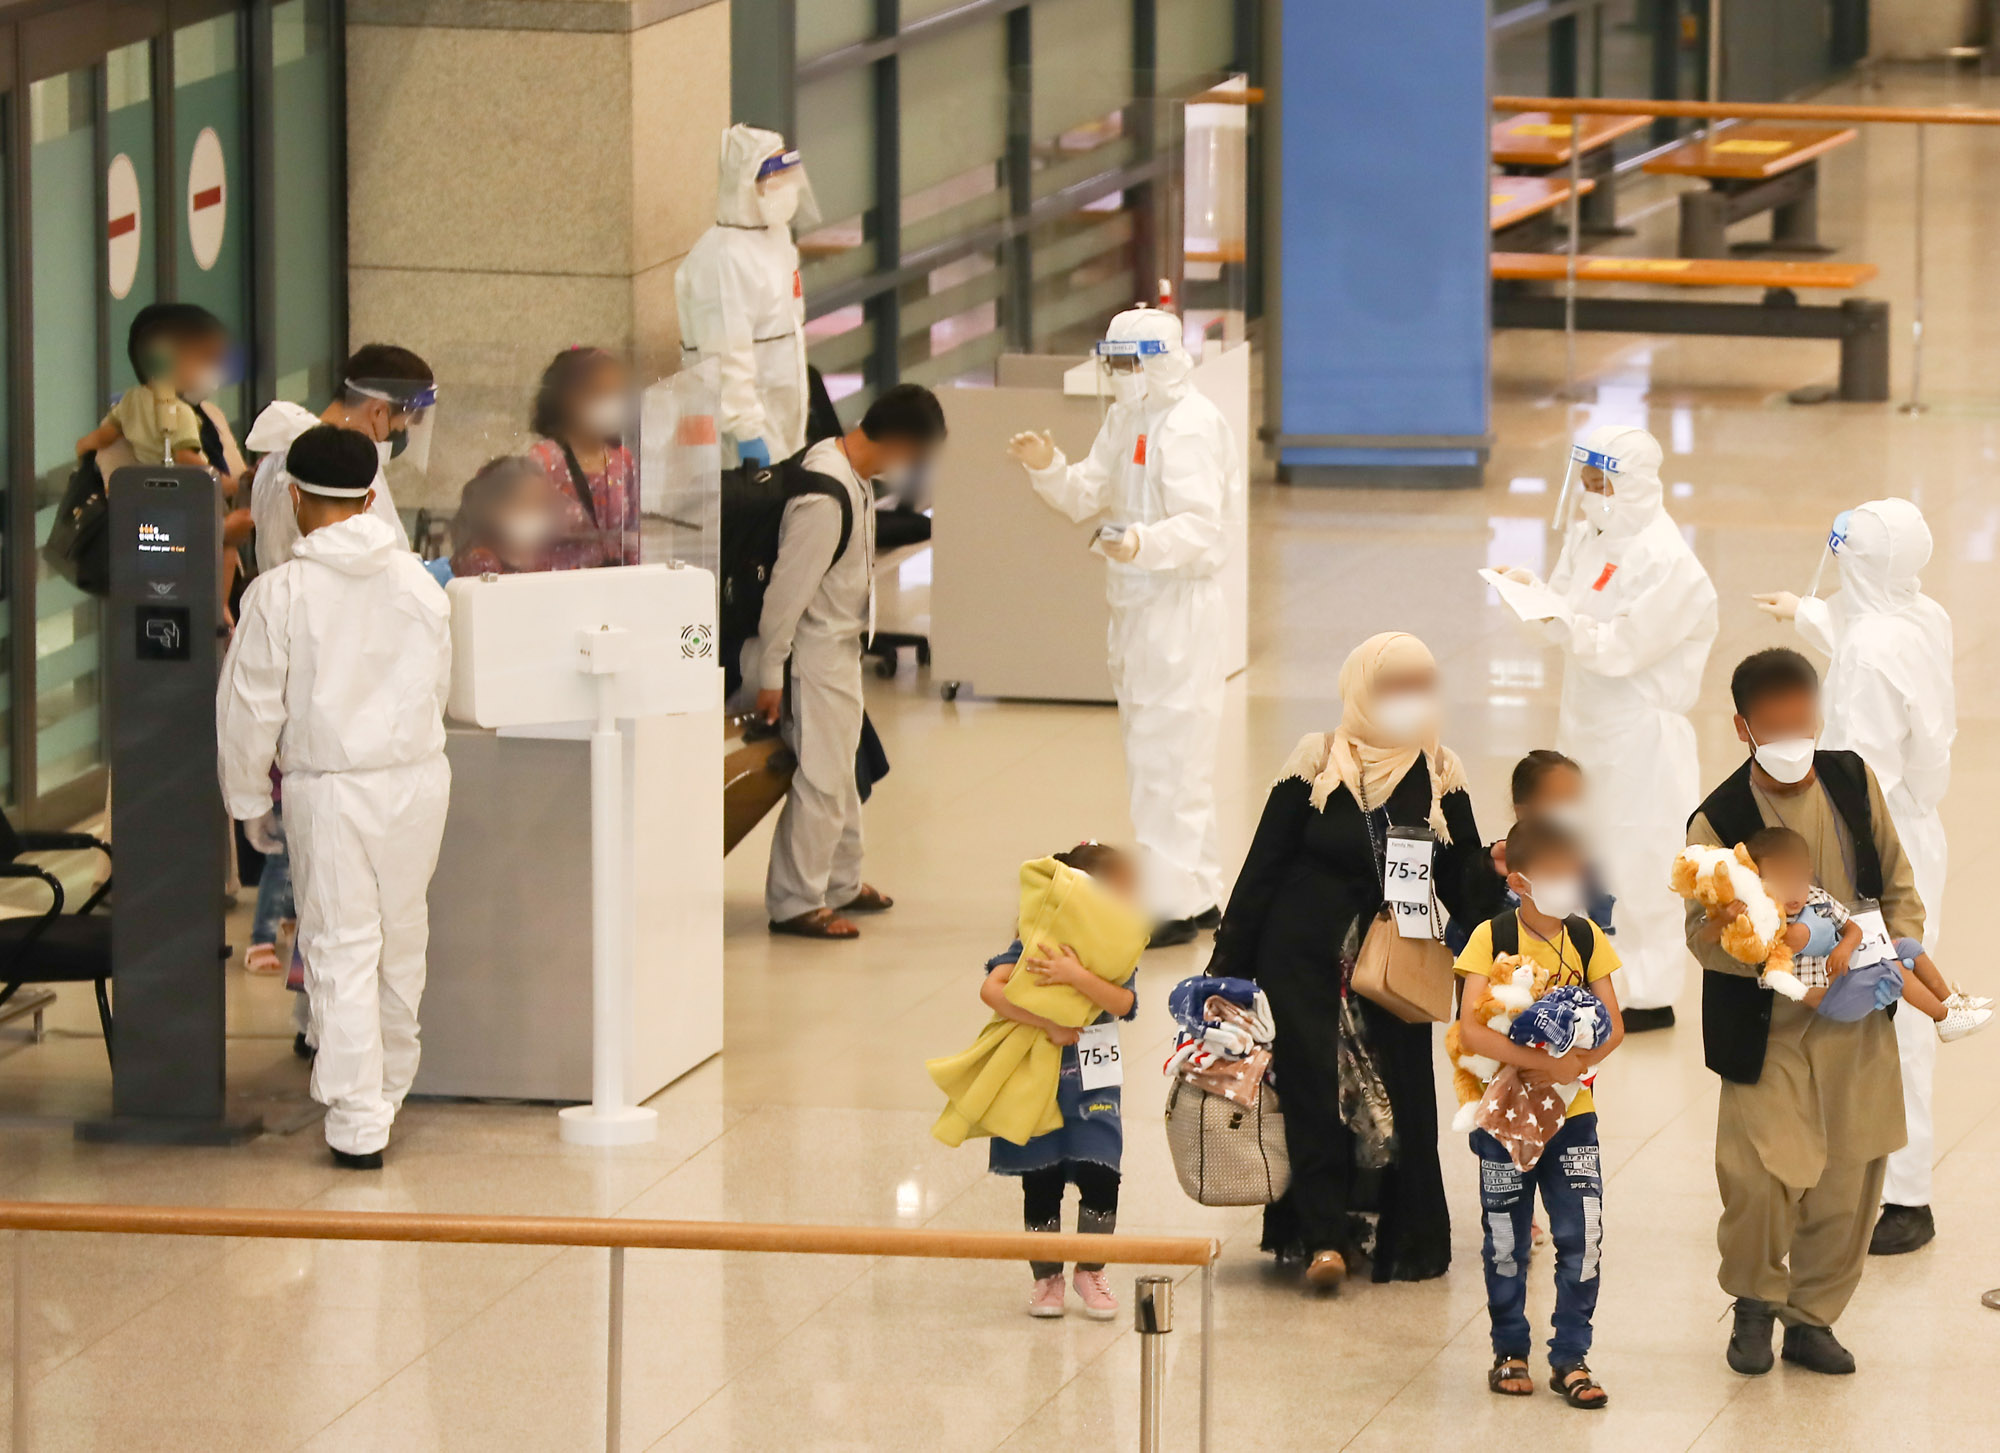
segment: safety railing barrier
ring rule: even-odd
[[[1803,103],[1780,103],[1518,96],[1494,96],[1490,106],[1495,113],[1548,112],[1554,115],[1636,115],[1730,121],[1811,121],[1852,125],[1873,124],[1911,125],[1915,127],[1914,188],[1914,288],[1910,393],[1900,410],[1908,415],[1925,412],[1922,394],[1925,298],[1926,131],[1930,125],[2000,126],[2000,109],[1961,106],[1931,107]],[[1568,258],[1565,282],[1565,398],[1575,398],[1575,315],[1576,265],[1580,249],[1579,230],[1582,146],[1569,147]]]
[[[1199,1447],[1207,1453],[1212,1431],[1214,1269],[1220,1243],[1204,1237],[965,1231],[794,1224],[132,1205],[0,1201],[0,1230],[169,1236],[601,1248],[609,1250],[605,1447],[617,1453],[621,1432],[624,1254],[628,1249],[1011,1261],[1089,1261],[1120,1265],[1188,1267],[1200,1271]],[[1141,1339],[1141,1449],[1158,1453],[1165,1354],[1162,1338],[1171,1331],[1170,1279],[1143,1275],[1135,1286],[1134,1326]],[[29,1291],[26,1235],[16,1234],[14,1250],[13,1446],[17,1451],[32,1447],[25,1308]]]

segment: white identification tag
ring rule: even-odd
[[[1080,1086],[1085,1092],[1122,1085],[1122,1066],[1119,1043],[1119,1025],[1114,1021],[1083,1028],[1076,1046],[1080,1070]]]
[[[1851,914],[1851,921],[1862,929],[1862,941],[1855,949],[1849,961],[1849,969],[1856,969],[1874,965],[1894,957],[1894,945],[1879,905],[1872,900],[1858,901]]]
[[[1385,842],[1384,897],[1393,910],[1400,936],[1410,938],[1434,938],[1432,868],[1435,842],[1428,830],[1398,827],[1390,830]]]

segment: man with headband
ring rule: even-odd
[[[337,1166],[378,1169],[394,1118],[415,1076],[419,1055],[417,1012],[426,974],[428,884],[436,864],[450,790],[443,721],[451,661],[447,602],[397,529],[371,512],[380,484],[378,450],[356,429],[320,424],[291,441],[280,474],[300,537],[290,559],[261,574],[246,591],[217,696],[220,772],[225,806],[234,819],[257,825],[273,811],[270,768],[280,771],[308,994],[318,1050],[311,1080],[313,1097],[328,1107],[324,1130]]]

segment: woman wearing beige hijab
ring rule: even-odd
[[[1268,995],[1277,1028],[1274,1068],[1285,1117],[1293,1177],[1288,1194],[1266,1209],[1263,1245],[1284,1263],[1305,1265],[1312,1285],[1335,1288],[1361,1256],[1370,1259],[1374,1281],[1426,1279],[1443,1274],[1450,1260],[1450,1228],[1440,1169],[1431,1025],[1408,1025],[1356,996],[1343,1017],[1341,997],[1369,924],[1383,903],[1381,864],[1388,827],[1429,827],[1437,839],[1432,877],[1451,917],[1473,923],[1500,910],[1500,901],[1469,901],[1494,875],[1466,872],[1484,851],[1457,757],[1438,742],[1437,667],[1428,649],[1412,635],[1394,632],[1372,637],[1350,654],[1339,676],[1344,711],[1336,732],[1310,734],[1298,744],[1273,788],[1222,921],[1208,973],[1254,978]],[[1391,1111],[1393,1138],[1384,1155],[1378,1139],[1356,1136],[1340,1106],[1342,1043],[1378,1071]]]

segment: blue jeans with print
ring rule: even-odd
[[[1538,1186],[1549,1218],[1549,1237],[1555,1249],[1556,1296],[1550,1352],[1551,1366],[1563,1367],[1585,1360],[1591,1344],[1593,1315],[1598,1296],[1602,1221],[1602,1187],[1595,1113],[1567,1119],[1532,1171],[1519,1171],[1500,1142],[1481,1129],[1471,1133],[1471,1147],[1480,1159],[1484,1269],[1495,1356],[1525,1357],[1531,1346],[1531,1331],[1526,1312],[1526,1276],[1534,1195]]]

